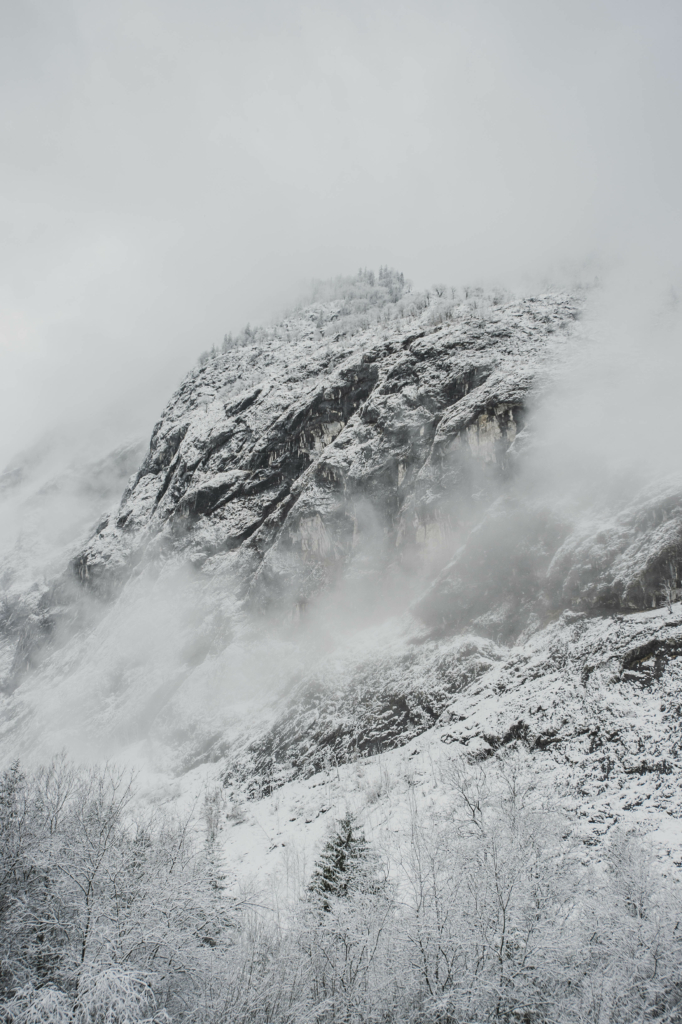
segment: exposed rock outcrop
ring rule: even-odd
[[[447,322],[434,325],[413,316],[330,343],[321,339],[318,326],[336,316],[334,304],[312,309],[255,340],[211,359],[187,378],[155,427],[148,455],[114,515],[100,524],[94,537],[72,565],[77,578],[90,589],[110,593],[145,556],[187,558],[207,573],[234,571],[248,597],[264,604],[283,592],[295,603],[304,603],[357,558],[368,532],[377,558],[390,561],[437,532],[449,535],[472,517],[469,505],[489,501],[490,482],[502,479],[509,468],[509,452],[522,423],[526,400],[543,365],[563,345],[580,305],[567,295],[553,295],[474,310],[469,302],[453,309]]]

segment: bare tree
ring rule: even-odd
[[[671,561],[668,566],[666,573],[661,581],[660,590],[670,614],[672,614],[672,605],[678,595],[679,588],[678,583],[677,565]]]

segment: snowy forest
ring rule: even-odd
[[[680,886],[665,878],[645,843],[628,831],[614,832],[596,862],[576,833],[575,821],[526,780],[513,756],[484,767],[451,759],[439,782],[445,799],[428,815],[413,799],[409,826],[399,838],[400,853],[393,864],[368,842],[351,812],[332,824],[309,877],[299,877],[297,898],[279,901],[256,891],[233,892],[216,856],[216,839],[226,823],[210,797],[184,817],[138,811],[131,774],[111,766],[85,770],[60,757],[45,768],[25,773],[17,763],[3,773],[0,785],[0,1018],[7,1024],[136,1024],[167,1021],[213,1024],[276,1024],[402,1022],[461,1024],[468,1022],[539,1022],[678,1021],[682,1012]]]

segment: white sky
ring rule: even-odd
[[[306,280],[388,263],[418,284],[478,282],[516,285],[573,270],[630,262],[676,277],[681,223],[682,6],[678,0],[413,0],[313,0],[114,0],[3,0],[0,16],[0,463],[62,421],[76,422],[87,435],[108,422],[113,436],[148,432],[177,383],[201,351],[250,320],[268,319],[299,294]]]

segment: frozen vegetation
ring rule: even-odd
[[[483,765],[451,758],[423,789],[415,774],[395,778],[385,765],[382,786],[409,789],[401,813],[384,820],[373,845],[350,810],[330,828],[309,874],[293,858],[276,890],[236,889],[220,868],[216,851],[225,815],[216,812],[221,796],[205,795],[203,836],[196,836],[191,820],[133,810],[130,779],[112,768],[78,770],[62,760],[26,777],[14,766],[0,779],[0,891],[1,1007],[4,1020],[14,1022],[88,1022],[197,1021],[208,1022],[531,1021],[678,1020],[680,1009],[680,893],[643,843],[624,830],[613,831],[596,861],[590,860],[572,815],[559,807],[512,756]],[[232,810],[228,828],[249,828]],[[371,805],[378,799],[377,790],[367,790]]]

